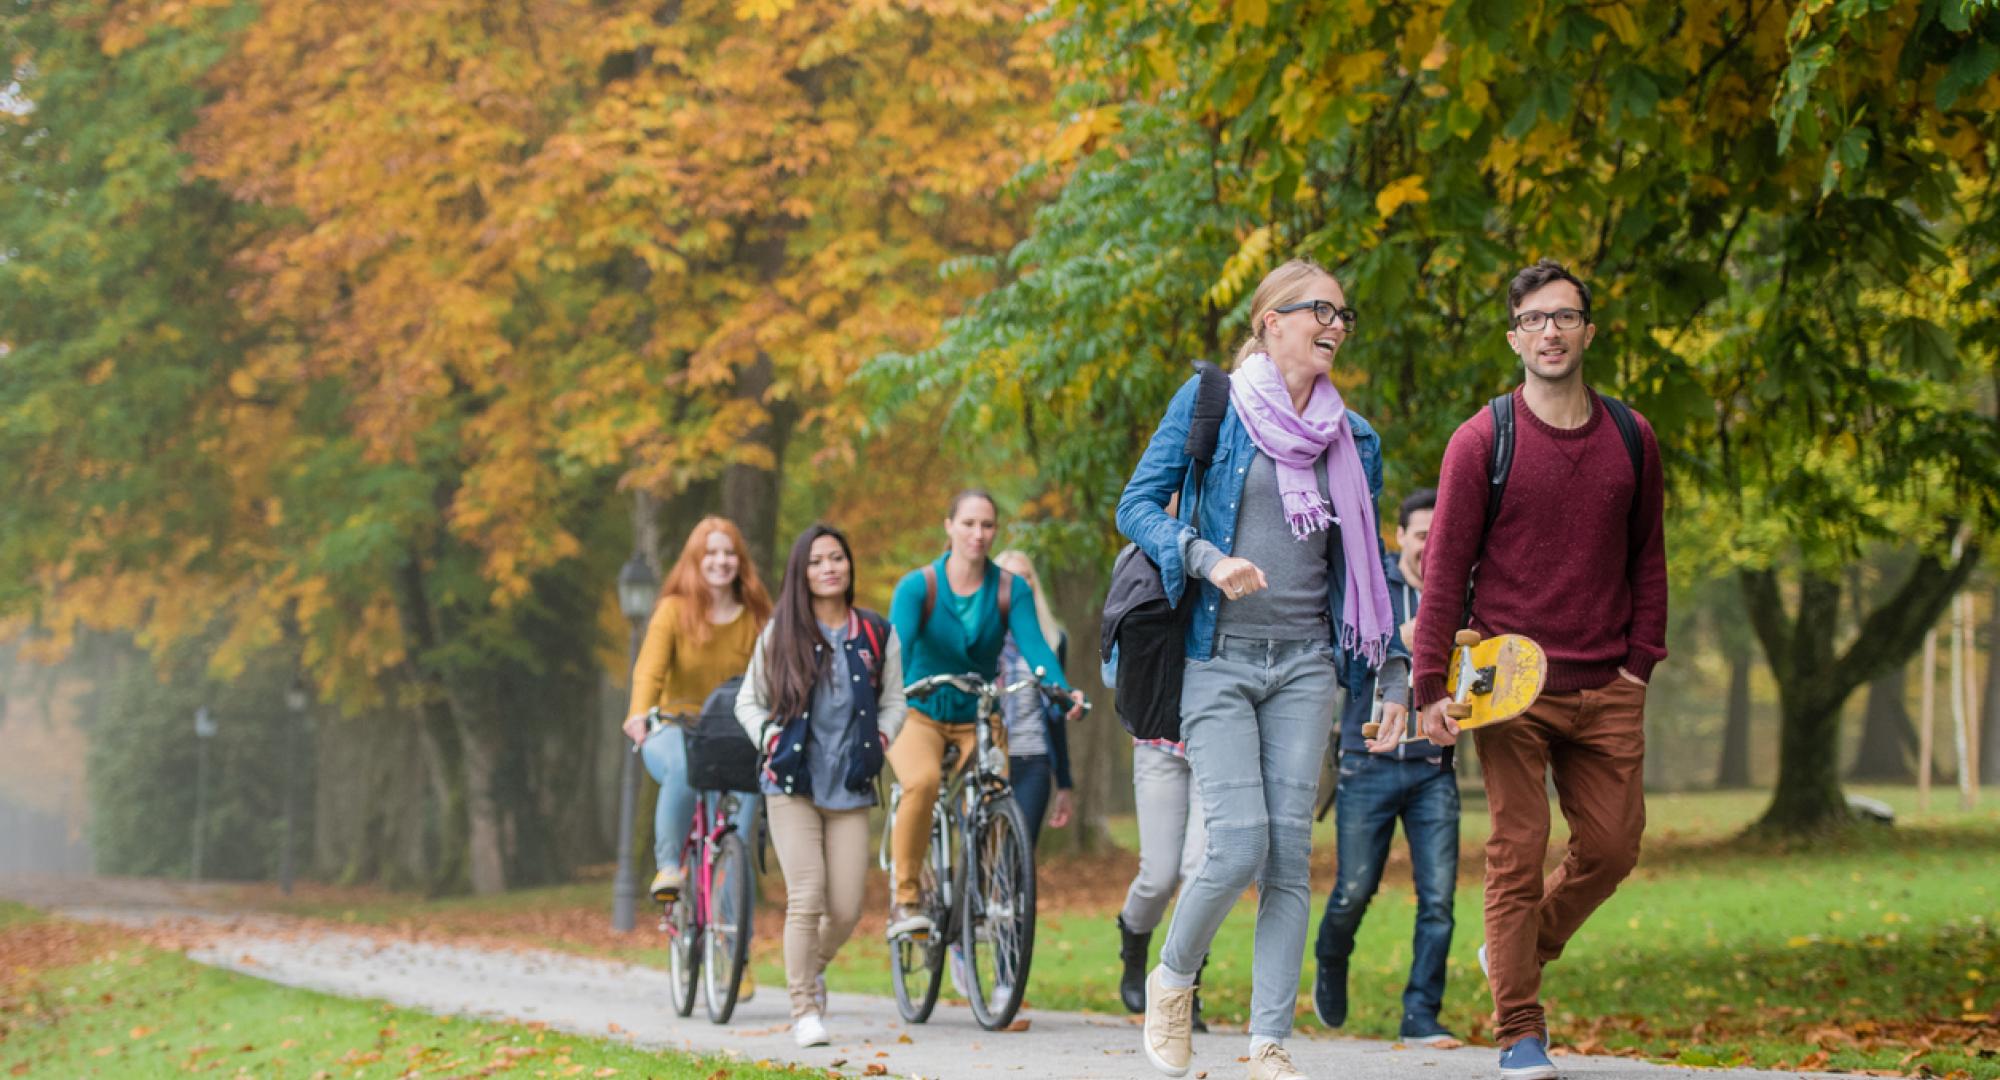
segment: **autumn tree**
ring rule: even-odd
[[[1207,0],[1178,11],[1078,0],[1058,6],[1072,125],[1047,156],[1083,155],[1008,266],[1013,280],[980,303],[936,353],[968,387],[1015,388],[1066,441],[1051,447],[1051,481],[1074,490],[1100,536],[1118,485],[1189,355],[1222,356],[1261,272],[1297,251],[1330,265],[1363,315],[1347,357],[1350,402],[1386,432],[1392,490],[1432,477],[1447,434],[1491,394],[1519,379],[1502,339],[1505,283],[1520,263],[1543,254],[1564,258],[1597,286],[1595,382],[1637,403],[1662,434],[1674,487],[1677,573],[1740,573],[1755,628],[1781,690],[1785,754],[1768,825],[1801,831],[1846,818],[1832,756],[1840,703],[1883,664],[1900,661],[1976,559],[1945,554],[1959,525],[1991,526],[1996,462],[1992,414],[1967,393],[1992,374],[1993,191],[2000,15],[1959,2],[1650,5],[1499,0],[1384,4]],[[1895,533],[1928,553],[1853,641],[1835,650],[1827,584],[1864,539]],[[1155,183],[1176,154],[1203,145],[1170,195]],[[1129,264],[1133,296],[1108,284]],[[1122,391],[1106,417],[1090,408]]]

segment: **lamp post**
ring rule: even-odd
[[[301,681],[296,677],[285,692],[287,710],[286,745],[286,779],[283,798],[283,843],[279,876],[282,894],[292,894],[294,879],[294,809],[300,771],[298,756],[298,743],[300,731],[307,719],[308,695]]]
[[[637,891],[633,862],[633,823],[638,783],[638,754],[636,745],[621,755],[619,810],[617,834],[617,866],[614,883],[613,930],[628,933],[634,928]],[[635,551],[618,574],[617,587],[621,610],[630,623],[630,656],[636,680],[636,663],[658,590],[658,581],[644,557]]]
[[[193,826],[191,880],[201,881],[203,863],[206,802],[206,780],[208,744],[217,731],[217,724],[207,705],[201,705],[194,712],[194,729],[197,740],[196,804]]]

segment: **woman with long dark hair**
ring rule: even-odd
[[[709,693],[724,681],[742,673],[772,607],[737,525],[725,518],[710,515],[696,524],[664,583],[634,669],[633,689],[623,731],[640,748],[643,762],[660,787],[655,816],[654,838],[657,872],[649,892],[661,903],[677,898],[687,879],[681,862],[683,845],[692,824],[696,796],[689,783],[682,721],[697,716]],[[738,821],[747,836],[757,808],[754,795],[742,798]],[[657,706],[667,721],[649,734],[647,714]]]
[[[1183,883],[1157,966],[1147,979],[1143,1050],[1157,1069],[1177,1077],[1189,1069],[1194,985],[1199,966],[1225,916],[1250,884],[1258,885],[1248,1073],[1252,1080],[1299,1080],[1285,1046],[1295,1012],[1310,904],[1308,863],[1315,792],[1331,727],[1336,686],[1357,687],[1370,668],[1382,668],[1386,721],[1404,715],[1408,700],[1408,661],[1385,668],[1394,628],[1374,507],[1381,485],[1380,438],[1346,407],[1330,378],[1335,356],[1355,327],[1355,314],[1334,277],[1309,259],[1296,259],[1269,273],[1253,296],[1251,333],[1238,352],[1217,445],[1197,493],[1186,442],[1197,389],[1193,379],[1176,395],[1121,497],[1117,524],[1160,568],[1167,598],[1176,603],[1187,587],[1199,588],[1187,635],[1181,730],[1203,805],[1207,844],[1194,880]],[[1165,507],[1177,491],[1184,511],[1198,504],[1195,523],[1170,515]]]
[[[765,755],[760,784],[767,802],[770,833],[786,883],[785,962],[795,1041],[802,1047],[827,1043],[825,970],[858,921],[870,852],[868,813],[876,801],[874,781],[884,761],[884,747],[902,726],[905,710],[900,643],[886,618],[855,606],[853,559],[846,537],[831,525],[815,524],[791,548],[773,620],[757,642],[735,709],[737,718]]]

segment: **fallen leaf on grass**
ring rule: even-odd
[[[887,1075],[888,1071],[887,1067],[877,1063],[870,1063],[864,1068],[863,1075],[874,1076]]]
[[[129,1031],[129,1037],[134,1040],[142,1039],[152,1034],[155,1029],[145,1026],[136,1026]]]
[[[612,1067],[604,1067],[593,1072],[592,1076],[598,1080],[609,1077],[618,1075],[619,1070]]]

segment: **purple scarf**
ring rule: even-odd
[[[1303,414],[1295,410],[1285,382],[1268,354],[1255,353],[1245,359],[1231,377],[1231,401],[1258,449],[1272,459],[1288,526],[1298,541],[1339,521],[1347,577],[1339,642],[1377,668],[1385,658],[1392,617],[1372,498],[1342,399],[1330,380],[1321,376],[1314,385]],[[1334,503],[1331,514],[1318,488],[1314,462],[1323,454],[1327,457],[1329,489]]]

